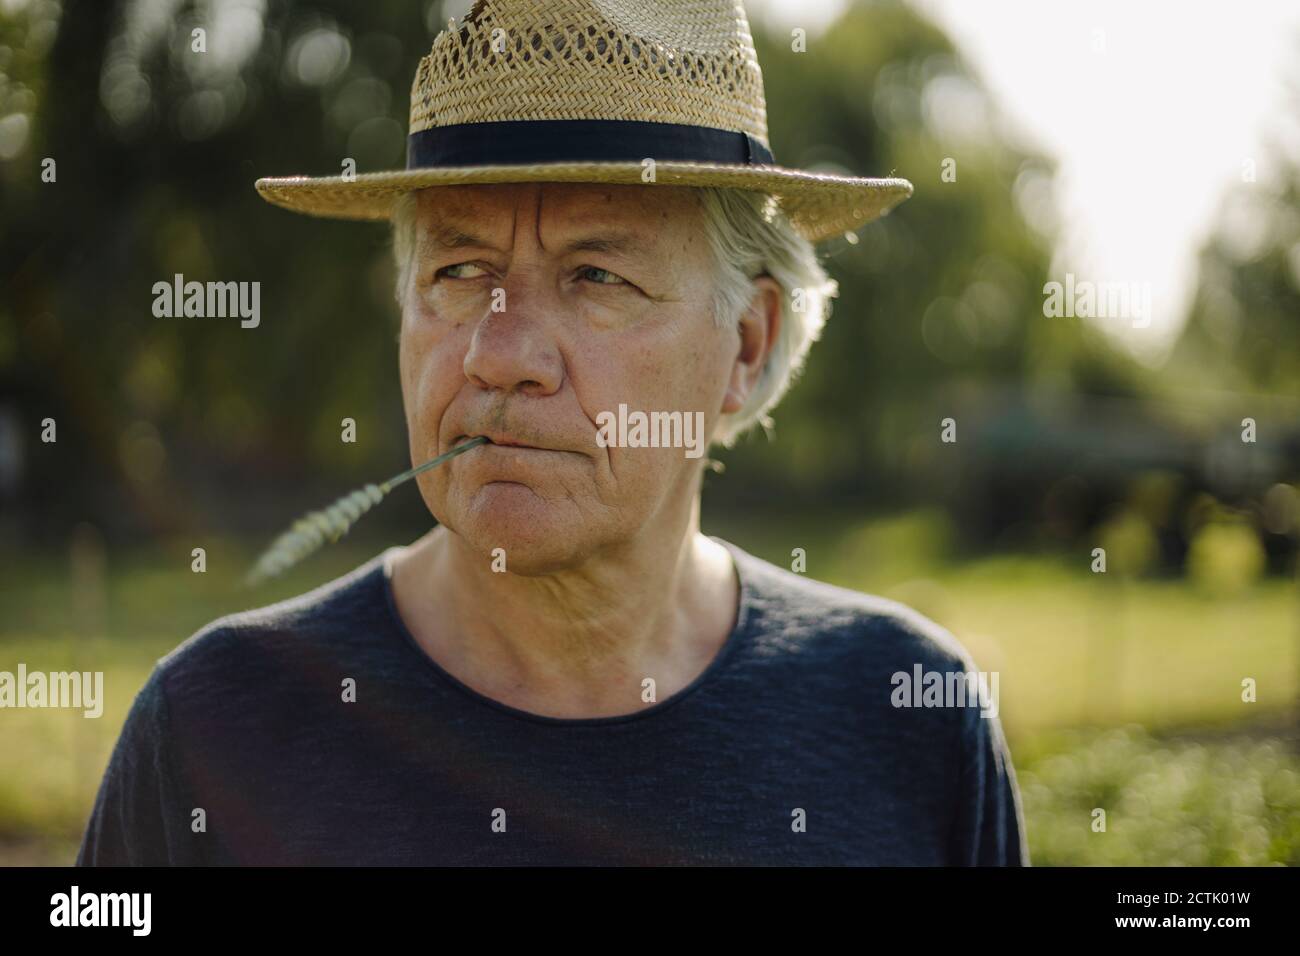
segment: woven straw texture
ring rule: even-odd
[[[441,32],[417,70],[411,97],[410,132],[459,123],[535,119],[621,119],[680,123],[747,132],[768,145],[762,77],[743,7],[733,0],[667,0],[548,0],[530,3],[486,1],[479,3],[459,30]]]
[[[763,82],[742,0],[479,0],[460,26],[440,33],[418,67],[411,91],[410,132],[467,123],[530,120],[611,119],[686,124],[747,133],[768,146]],[[419,169],[363,174],[351,178],[302,176],[259,179],[256,188],[268,201],[293,210],[331,218],[385,219],[395,198],[405,191],[439,185],[546,181],[643,184],[641,162],[566,162],[522,165]],[[656,185],[729,186],[773,194],[796,230],[813,242],[850,231],[882,215],[912,194],[906,180],[845,177],[776,167],[665,161],[656,163]]]

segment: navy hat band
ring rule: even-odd
[[[429,128],[408,136],[407,169],[572,162],[641,161],[645,159],[743,165],[774,164],[771,151],[749,133],[693,125],[621,120],[582,119],[578,120],[533,120],[474,123]]]

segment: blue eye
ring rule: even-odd
[[[622,284],[626,284],[626,280],[607,270],[597,267],[584,267],[581,271],[582,276],[598,284],[615,285]],[[593,273],[599,277],[592,278]]]

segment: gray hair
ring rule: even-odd
[[[714,442],[730,447],[738,436],[757,423],[771,427],[767,412],[777,404],[801,371],[811,344],[818,339],[839,288],[823,269],[810,242],[798,234],[772,198],[760,192],[727,187],[699,187],[694,189],[700,202],[716,270],[713,316],[719,327],[736,327],[756,294],[752,279],[764,274],[773,278],[782,290],[780,330],[757,383],[742,409],[721,419]],[[417,203],[413,191],[400,196],[392,211],[393,247],[397,270],[396,295],[399,305],[404,307],[414,251]]]

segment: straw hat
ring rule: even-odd
[[[262,178],[255,185],[266,200],[292,210],[332,218],[385,220],[400,193],[432,186],[477,183],[568,182],[740,187],[775,195],[797,232],[814,242],[852,230],[884,214],[912,194],[912,185],[904,179],[848,177],[787,168],[776,164],[769,147],[762,76],[742,0],[478,0],[457,30],[453,22],[435,38],[431,52],[421,60],[412,86],[406,169],[348,176]]]

